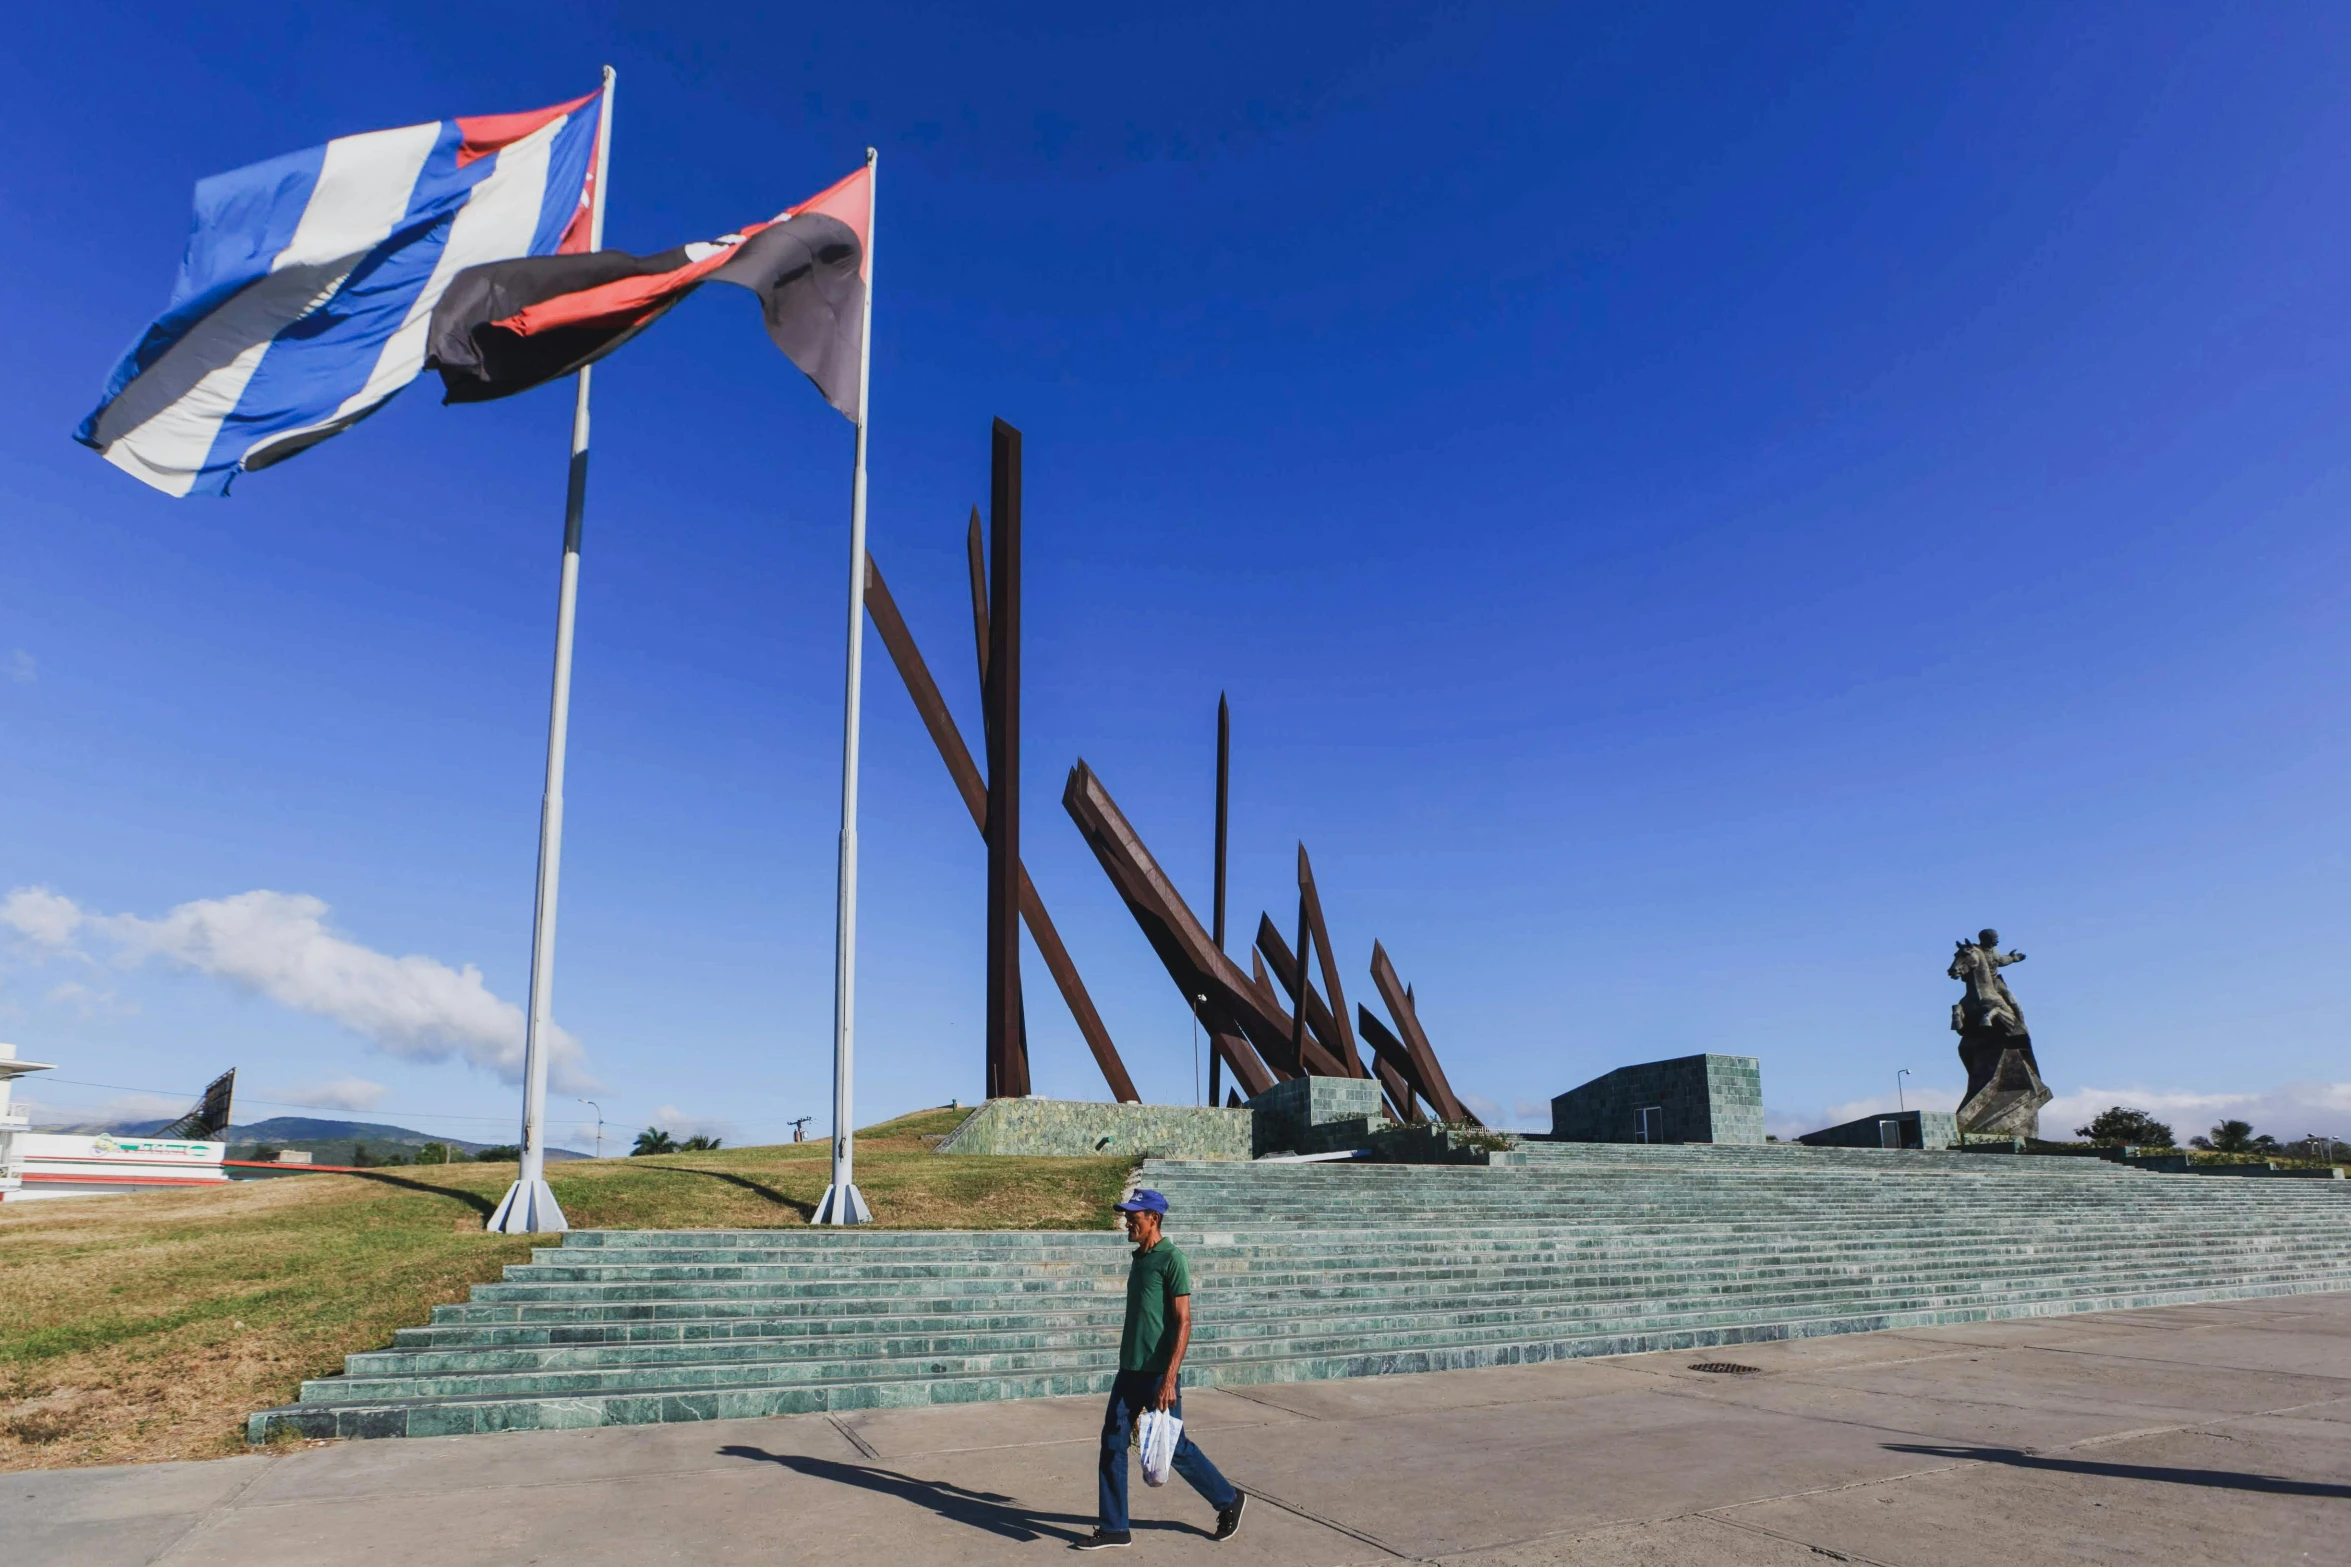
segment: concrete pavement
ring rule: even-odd
[[[2351,1560],[2351,1293],[1830,1338],[1711,1351],[1188,1394],[1189,1427],[1228,1476],[1256,1496],[1240,1539],[1213,1546],[1208,1508],[1179,1481],[1156,1493],[1136,1484],[1137,1548],[1122,1559],[1323,1567],[1426,1559],[1479,1567],[1791,1566],[1840,1559],[1899,1567],[2092,1562],[2286,1563]],[[340,1567],[344,1563],[469,1564],[867,1563],[1056,1561],[1091,1524],[1097,1402],[1089,1398],[650,1427],[341,1444],[212,1462],[0,1475],[0,1557],[15,1567]],[[1754,1374],[1696,1373],[1699,1360],[1737,1361]]]

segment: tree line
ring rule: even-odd
[[[2289,1142],[2267,1133],[2257,1134],[2250,1122],[2229,1117],[2216,1123],[2206,1134],[2190,1137],[2187,1146],[2199,1151],[2328,1161],[2351,1159],[2351,1145],[2324,1134],[2313,1133]],[[2087,1125],[2075,1128],[2077,1136],[2100,1146],[2176,1147],[2173,1127],[2142,1110],[2116,1105],[2100,1113]]]

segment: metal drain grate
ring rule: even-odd
[[[1696,1372],[1733,1375],[1760,1374],[1761,1368],[1733,1362],[1709,1361],[1692,1364],[1688,1369]]]

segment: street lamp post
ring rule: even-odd
[[[1898,1113],[1906,1113],[1906,1102],[1904,1096],[1902,1079],[1909,1074],[1909,1069],[1899,1069],[1897,1076]]]
[[[591,1107],[596,1113],[596,1126],[595,1139],[596,1157],[601,1160],[601,1146],[603,1119],[600,1107],[595,1101],[582,1098],[577,1101]]]
[[[1205,995],[1194,996],[1193,1015],[1194,1019],[1193,1038],[1193,1050],[1195,1070],[1195,1087],[1196,1103],[1200,1101],[1201,1086],[1200,1081],[1200,1010],[1205,1004],[1206,999]]]

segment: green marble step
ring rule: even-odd
[[[1593,1215],[1537,1219],[1477,1213],[1446,1223],[1425,1220],[1356,1225],[1170,1222],[1167,1233],[1188,1246],[1231,1246],[1257,1242],[1305,1247],[1379,1247],[1564,1235],[1701,1235],[1729,1240],[1832,1231],[1892,1238],[1928,1238],[1994,1231],[2020,1233],[2057,1229],[2068,1233],[2187,1225],[2208,1230],[2271,1216],[2215,1205],[2180,1210],[2152,1211],[2075,1208],[2044,1216],[1992,1210],[1944,1215],[1902,1211],[1841,1215],[1831,1210],[1725,1216],[1718,1207],[1705,1216]],[[508,1265],[513,1279],[545,1278],[556,1272],[607,1278],[626,1278],[624,1270],[660,1267],[785,1267],[811,1279],[848,1269],[868,1277],[921,1278],[949,1269],[992,1271],[1007,1276],[1051,1262],[1075,1271],[1124,1263],[1124,1245],[1041,1250],[1025,1258],[993,1254],[958,1254],[945,1247],[928,1248],[915,1260],[891,1250],[866,1260],[841,1252],[813,1258],[785,1246],[706,1248],[689,1245],[569,1254],[562,1248],[545,1249],[545,1260]],[[2351,1226],[2351,1203],[2301,1210],[2287,1216],[2299,1223]]]
[[[1108,1371],[962,1377],[920,1377],[784,1387],[662,1391],[548,1398],[451,1398],[334,1405],[302,1404],[255,1413],[248,1422],[248,1439],[261,1444],[275,1435],[356,1438],[436,1435],[733,1418],[1099,1393],[1108,1387]],[[2132,1291],[2026,1307],[1981,1307],[1864,1313],[1725,1328],[1594,1335],[1450,1350],[1223,1363],[1191,1385],[1243,1386],[1350,1376],[1530,1363],[1562,1358],[1705,1348],[1851,1332],[2302,1293],[2314,1286],[2290,1284],[2211,1288],[2142,1286]]]
[[[765,1386],[924,1374],[954,1376],[1082,1370],[1103,1360],[1109,1340],[1101,1334],[1039,1335],[1059,1342],[951,1343],[932,1348],[878,1344],[861,1353],[786,1357],[744,1357],[604,1366],[348,1375],[304,1384],[307,1402],[365,1402],[383,1399],[496,1395],[536,1397],[634,1391],[649,1388]],[[1496,1320],[1462,1323],[1445,1314],[1421,1317],[1400,1328],[1319,1320],[1306,1332],[1294,1324],[1198,1334],[1193,1352],[1202,1369],[1230,1359],[1265,1360],[1457,1350],[1544,1336],[1708,1330],[1798,1315],[1835,1315],[1858,1310],[1931,1310],[2060,1302],[2097,1287],[2129,1287],[2129,1281],[2060,1278],[2026,1288],[1992,1291],[1970,1288],[1912,1294],[1900,1290],[1823,1292],[1823,1298],[1773,1297],[1751,1303],[1721,1302],[1568,1314],[1560,1319],[1503,1312]],[[2291,1282],[2275,1270],[2245,1270],[2227,1277],[2182,1281],[2206,1286]]]
[[[1500,1275],[1490,1270],[1413,1270],[1350,1280],[1306,1274],[1272,1289],[1226,1286],[1202,1290],[1204,1324],[1287,1318],[1309,1307],[1321,1316],[1387,1309],[1449,1307],[1461,1300],[1512,1311],[1552,1302],[1640,1303],[1664,1292],[1705,1299],[1838,1289],[1983,1288],[2064,1278],[2137,1277],[2156,1267],[2182,1277],[2249,1266],[2319,1272],[2351,1270],[2351,1248],[2278,1238],[2253,1246],[2174,1253],[2140,1250],[2100,1260],[2061,1248],[2050,1254],[2066,1263],[2064,1275],[2052,1275],[2048,1256],[2021,1255],[1969,1265],[1938,1258],[1913,1258],[1869,1266],[1757,1260],[1741,1267],[1659,1273],[1620,1267],[1525,1270]],[[913,1303],[905,1315],[764,1311],[733,1319],[670,1318],[655,1322],[562,1324],[513,1329],[506,1343],[525,1330],[546,1344],[560,1331],[571,1343],[721,1340],[746,1336],[840,1338],[936,1331],[960,1322],[1009,1329],[1028,1323],[1116,1322],[1121,1298],[1107,1292],[1054,1311],[980,1312],[960,1299]],[[494,1324],[470,1324],[404,1331],[399,1348],[463,1348],[502,1328]]]
[[[634,1282],[669,1279],[707,1281],[1002,1278],[1039,1276],[1050,1266],[1074,1278],[1123,1271],[1127,1250],[1106,1248],[1084,1255],[1046,1254],[1024,1261],[994,1257],[958,1258],[941,1248],[920,1265],[832,1257],[808,1263],[785,1252],[744,1248],[637,1252],[631,1262],[542,1262],[508,1265],[503,1283]],[[1583,1224],[1571,1225],[1484,1225],[1390,1231],[1265,1230],[1197,1231],[1170,1225],[1170,1236],[1200,1258],[1218,1262],[1272,1255],[1300,1259],[1315,1257],[1415,1257],[1449,1251],[1538,1251],[1660,1241],[1688,1251],[1692,1224]],[[1942,1224],[1875,1224],[1838,1240],[1842,1245],[1892,1247],[1930,1243],[1963,1244],[1978,1238],[2061,1236],[2070,1242],[2156,1233],[2229,1235],[2240,1232],[2239,1215],[2198,1213],[2192,1219],[2101,1217],[2089,1222],[2034,1224],[1991,1216]],[[1817,1217],[1803,1224],[1749,1221],[1704,1225],[1702,1250],[1727,1250],[1813,1239],[1838,1228]],[[2337,1216],[2313,1215],[2317,1228],[2351,1236],[2351,1209]]]
[[[1148,1160],[1139,1175],[1174,1203],[1169,1232],[1191,1252],[1201,1308],[1191,1364],[1197,1381],[1246,1383],[1515,1362],[1960,1320],[2351,1287],[2351,1205],[2335,1183],[2203,1183],[2105,1165],[2024,1171],[1992,1156],[1579,1147],[1500,1167],[1260,1166]],[[255,1416],[252,1432],[377,1435],[694,1418],[1099,1391],[1121,1311],[1128,1248],[1116,1232],[791,1231],[578,1232],[395,1337],[392,1348],[348,1357],[345,1375],[306,1383],[300,1404]]]
[[[1352,1283],[1316,1276],[1276,1290],[1219,1286],[1212,1293],[1217,1319],[1231,1321],[1295,1312],[1310,1304],[1319,1311],[1470,1300],[1504,1309],[1543,1299],[1641,1299],[1663,1292],[1716,1293],[1729,1288],[1757,1289],[1776,1283],[1827,1284],[1851,1280],[1882,1289],[1919,1282],[1993,1282],[2046,1276],[2045,1257],[2019,1255],[1971,1264],[1913,1259],[1909,1264],[1766,1264],[1678,1270],[1669,1275],[1627,1267],[1534,1271],[1504,1276],[1488,1273],[1419,1271]],[[838,1336],[926,1331],[908,1324],[1063,1325],[1086,1320],[1116,1321],[1122,1305],[1118,1294],[1106,1292],[1091,1300],[1076,1296],[1057,1306],[1004,1310],[1001,1303],[960,1298],[886,1299],[843,1306],[794,1300],[646,1305],[561,1313],[542,1310],[533,1320],[462,1320],[397,1331],[395,1349],[456,1349],[474,1346],[656,1343],[710,1341],[747,1337]],[[2252,1260],[2316,1272],[2351,1268],[2351,1247],[2279,1243],[2165,1258],[2138,1251],[2104,1260],[2104,1272],[2125,1277],[2144,1275],[2152,1263],[2179,1269]],[[2092,1260],[2061,1250],[2078,1275],[2090,1276]]]
[[[888,1332],[789,1332],[659,1345],[455,1347],[417,1352],[389,1351],[347,1357],[349,1378],[438,1376],[473,1371],[642,1369],[655,1366],[736,1364],[792,1357],[897,1359],[1084,1346],[1092,1352],[1116,1343],[1120,1314],[1113,1312],[1040,1319],[940,1316],[893,1324]],[[1967,1300],[2063,1299],[2088,1290],[2129,1286],[2127,1275],[2077,1273],[2065,1277],[2037,1276],[2002,1289],[1976,1279],[1876,1278],[1833,1281],[1811,1288],[1741,1286],[1681,1297],[1690,1308],[1745,1316],[1850,1307],[1870,1302],[1911,1307]],[[1366,1300],[1337,1311],[1322,1303],[1312,1313],[1316,1336],[1559,1323],[1644,1321],[1655,1315],[1653,1305],[1631,1297],[1563,1293],[1507,1300],[1439,1301]],[[1196,1329],[1194,1344],[1205,1355],[1210,1347],[1262,1339],[1271,1324],[1295,1334],[1299,1303],[1286,1303],[1280,1312],[1236,1312],[1221,1301]],[[2228,1269],[2231,1281],[2300,1279],[2317,1271],[2303,1266]],[[2351,1258],[2331,1271],[2351,1284]]]
[[[1357,1246],[1319,1256],[1268,1245],[1240,1255],[1206,1244],[1193,1252],[1195,1275],[1235,1287],[1398,1276],[1439,1269],[1465,1275],[1502,1276],[1572,1267],[1647,1267],[1666,1282],[1720,1261],[1767,1257],[1774,1266],[1864,1264],[1883,1258],[1914,1260],[1923,1254],[1958,1264],[2054,1250],[2073,1256],[2104,1254],[2147,1260],[2241,1247],[2248,1237],[2225,1227],[2200,1233],[2161,1228],[2096,1236],[2079,1231],[1975,1236],[1927,1248],[1860,1240],[1781,1238],[1772,1246],[1632,1244],[1588,1240],[1491,1246],[1436,1246],[1410,1251]],[[618,1279],[558,1279],[481,1286],[492,1300],[547,1299],[555,1292],[603,1302],[654,1289],[667,1292],[666,1298],[744,1298],[766,1294],[837,1298],[870,1285],[892,1289],[907,1282],[889,1273],[872,1282],[841,1273],[814,1282],[785,1269],[770,1275],[748,1266],[727,1277],[709,1278],[698,1269],[632,1270]],[[1007,1277],[1000,1272],[940,1273],[922,1280],[924,1292],[960,1296],[1098,1294],[1119,1287],[1124,1270],[1107,1267],[1084,1274],[1058,1274],[1046,1279]],[[2351,1234],[2340,1231],[2278,1238],[2299,1245],[2344,1245]]]

